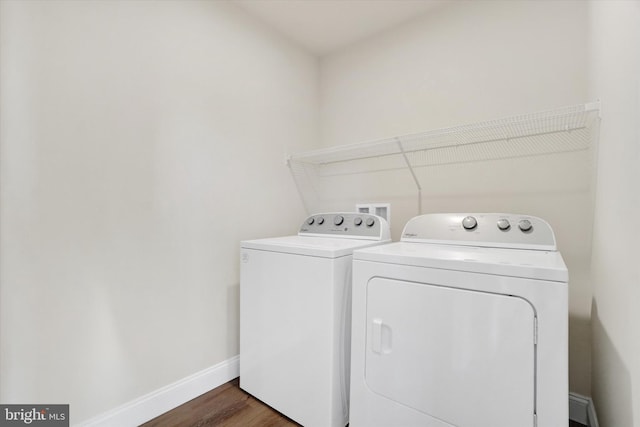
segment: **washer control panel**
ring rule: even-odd
[[[525,215],[492,213],[465,213],[461,214],[428,214],[415,217],[407,223],[402,235],[402,241],[407,241],[493,247],[550,250],[556,250],[556,241],[553,231],[547,222],[537,217]]]
[[[340,212],[336,213],[324,213],[312,215],[305,219],[299,230],[298,235],[304,235],[342,237],[360,239],[388,240],[390,235],[389,226],[385,219],[376,215],[360,213],[346,212]]]

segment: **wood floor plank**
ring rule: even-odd
[[[142,425],[141,427],[300,427],[300,425],[261,402],[239,388],[239,379],[235,379],[188,402]],[[583,426],[571,420],[570,426]]]
[[[239,379],[235,379],[180,406],[142,425],[142,427],[271,427],[294,427],[299,425],[248,394],[239,388]]]

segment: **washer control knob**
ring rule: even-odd
[[[525,220],[520,220],[518,224],[519,229],[524,232],[528,232],[532,230],[532,224],[529,220],[523,219]]]
[[[503,230],[501,231],[506,231],[510,229],[510,224],[508,220],[509,219],[502,218],[497,221],[497,225],[498,229]]]
[[[463,228],[467,230],[472,230],[476,228],[477,226],[477,221],[475,217],[471,216],[466,216],[462,221]]]
[[[334,217],[334,225],[338,226],[342,224],[344,221],[344,220],[343,216],[339,215],[338,215]]]
[[[307,222],[308,225],[312,225],[314,222],[315,221],[313,217],[309,217],[306,222]]]
[[[324,222],[324,218],[322,217],[318,217],[317,220],[317,225],[322,225]]]
[[[366,220],[366,224],[368,227],[372,227],[375,223],[375,219],[373,218],[369,218]]]
[[[357,216],[354,220],[354,222],[355,226],[359,226],[361,225],[363,221],[362,222],[362,218],[358,217]]]

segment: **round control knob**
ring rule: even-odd
[[[315,218],[311,217],[309,218],[308,218],[306,222],[307,222],[308,225],[312,225],[314,223],[314,219]]]
[[[373,218],[369,218],[366,220],[366,224],[368,227],[372,227],[375,223],[375,219]]]
[[[338,226],[342,224],[344,221],[344,220],[343,216],[337,215],[339,216],[334,217],[334,225]]]
[[[525,220],[520,220],[518,224],[519,229],[524,232],[528,232],[532,230],[532,224],[529,220],[523,219]]]
[[[504,218],[502,218],[497,221],[497,225],[498,229],[503,230],[501,231],[506,231],[510,229],[510,224],[508,220]]]
[[[354,219],[354,222],[355,226],[359,226],[361,225],[363,221],[362,222],[362,218],[358,217]]]
[[[322,217],[318,217],[317,219],[317,223],[318,225],[322,225],[324,222],[324,218]]]
[[[462,221],[462,225],[464,229],[468,230],[472,230],[476,228],[477,226],[477,221],[475,217],[471,216],[466,216]]]

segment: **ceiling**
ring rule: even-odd
[[[235,0],[234,2],[251,14],[318,56],[324,55],[402,23],[427,12],[444,2],[443,0]]]

